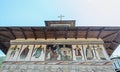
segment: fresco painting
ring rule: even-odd
[[[21,45],[11,45],[8,52],[5,60],[14,61],[16,60],[18,55],[21,48]]]
[[[68,61],[72,60],[72,49],[71,45],[47,45],[46,52],[46,60],[49,61]]]
[[[44,61],[45,59],[45,53],[46,45],[34,45],[34,47],[31,53],[31,61]]]
[[[37,45],[11,45],[10,50],[9,48],[8,54],[6,58],[6,60],[12,61],[16,61],[14,60],[19,61],[78,61],[93,60],[106,60],[107,58],[106,59],[104,50],[101,45],[77,45],[61,44],[55,44],[41,45],[43,44],[39,45],[39,44]]]
[[[83,50],[81,45],[74,45],[73,52],[75,56],[75,60],[78,61],[82,61],[84,57],[83,56]]]

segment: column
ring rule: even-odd
[[[93,45],[95,51],[96,57],[96,59],[100,60],[100,58],[98,50],[98,48],[99,50],[98,45]],[[102,52],[102,54],[103,54],[103,53]]]
[[[73,45],[72,46],[72,51],[73,57],[73,61],[76,61],[76,57],[74,48],[77,46]]]
[[[84,60],[87,61],[86,52],[86,47],[87,49],[88,45],[82,45],[83,51]]]
[[[106,59],[109,60],[110,60],[110,59],[106,51],[104,46],[103,45],[99,45],[100,48],[102,48],[103,53]]]

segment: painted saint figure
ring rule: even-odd
[[[57,60],[61,60],[62,55],[60,50],[60,46],[58,45],[54,45],[55,49],[56,47],[55,51],[57,54],[58,55]]]
[[[10,54],[10,59],[12,57],[13,58],[15,54],[17,49],[20,49],[16,47],[18,46],[17,45],[11,48],[12,50]]]
[[[61,58],[62,61],[70,61],[72,59],[71,50],[70,48],[64,47],[60,49],[62,55]]]
[[[98,45],[98,48],[96,49],[99,55],[100,59],[105,60],[106,60],[105,56],[104,56],[102,48]]]
[[[46,49],[46,55],[45,53],[46,60],[50,61],[48,60],[54,61],[58,61],[63,60],[61,61],[67,60],[65,61],[69,60],[68,61],[72,59],[72,55],[71,50],[73,49],[67,48],[70,47],[70,45],[68,45],[64,46],[66,45],[58,45],[54,44],[56,45],[48,45]],[[67,46],[68,46],[69,47],[65,47]]]
[[[48,47],[46,50],[46,54],[45,55],[47,60],[50,60],[52,51],[51,48],[52,47]]]
[[[56,61],[58,56],[56,52],[57,51],[52,51],[52,53],[50,55],[50,60],[52,61]]]
[[[75,50],[76,60],[81,60],[82,58],[81,49],[77,44],[76,47],[74,50]]]
[[[35,58],[39,58],[41,56],[41,52],[42,52],[44,48],[43,49],[41,44],[39,47],[34,50],[36,51],[33,56],[35,56]]]
[[[94,58],[93,49],[88,45],[86,49],[86,56],[88,60],[92,60]]]
[[[67,61],[71,60],[70,59],[70,56],[67,55],[67,51],[63,51],[63,53],[62,60]]]
[[[25,59],[29,51],[29,46],[26,46],[26,47],[22,52],[20,56],[20,59]]]

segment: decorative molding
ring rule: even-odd
[[[22,40],[17,39],[19,40],[11,40],[11,44],[104,44],[103,40],[99,39],[93,39],[95,38],[91,39],[93,38],[89,39],[84,39],[80,38],[82,39],[56,39],[58,40],[52,39],[46,39],[48,40],[42,39],[35,40],[33,39],[29,40],[29,39],[26,40],[22,39],[24,40],[20,39]]]

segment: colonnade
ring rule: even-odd
[[[57,44],[58,45],[50,44],[51,45],[47,44],[48,45],[42,44],[26,45],[27,44],[23,45],[25,44],[19,45],[19,44],[17,45],[11,45],[8,51],[5,61],[53,61],[51,60],[58,61],[84,61],[99,60],[109,60],[109,56],[107,54],[103,45],[101,44],[79,44],[75,45],[74,43],[74,45],[66,44],[59,44],[61,45]],[[47,48],[50,46],[51,47],[59,46],[63,46],[61,47],[51,48],[52,49]],[[67,45],[70,47],[63,47],[65,45]]]

